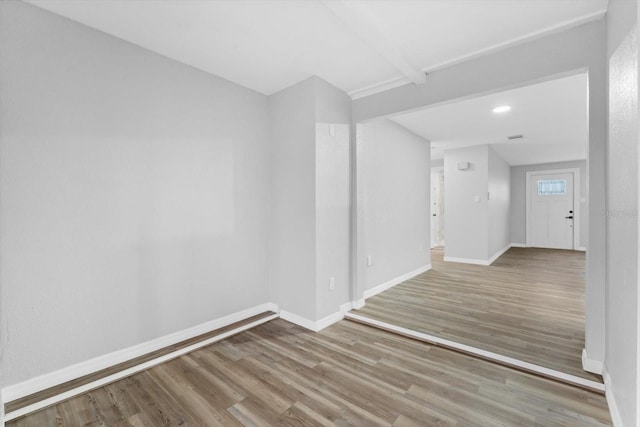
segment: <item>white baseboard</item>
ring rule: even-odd
[[[403,282],[412,278],[418,275],[430,270],[432,267],[430,263],[415,270],[393,279],[375,287],[371,289],[364,291],[363,296],[365,300]]]
[[[596,374],[601,375],[603,374],[603,362],[592,359],[589,359],[587,353],[586,349],[583,349],[582,354],[582,366],[585,371]]]
[[[490,265],[494,262],[507,251],[511,248],[511,245],[509,244],[502,249],[497,252],[487,261],[488,263],[488,265]]]
[[[95,389],[138,373],[201,348],[223,340],[233,335],[257,326],[279,317],[277,313],[272,314],[274,315],[267,316],[207,339],[195,343],[183,348],[147,361],[99,379],[32,404],[21,408],[4,415],[3,422],[7,422],[55,404]],[[262,310],[243,318],[242,320],[263,312],[266,310]],[[274,304],[265,304],[258,307],[274,307]],[[237,313],[228,317],[239,315]],[[246,310],[240,313],[249,312]],[[238,320],[226,324],[234,323]]]
[[[513,244],[510,244],[500,250],[490,258],[486,260],[474,259],[465,258],[451,257],[445,256],[443,261],[451,262],[464,263],[477,265],[488,266],[490,265],[508,250],[512,247]]]
[[[12,401],[90,374],[98,371],[178,343],[197,336],[248,318],[266,311],[278,312],[277,304],[266,303],[201,324],[120,350],[69,366],[65,368],[30,379],[23,382],[8,386],[2,389],[3,402]]]
[[[353,302],[348,302],[341,305],[338,312],[333,313],[321,319],[314,321],[285,310],[280,310],[280,317],[285,320],[314,332],[318,332],[323,329],[343,319],[345,314],[351,310],[354,306]]]
[[[511,242],[510,247],[514,247],[523,248],[527,247],[526,244],[522,243],[512,243]]]
[[[599,392],[605,391],[605,386],[601,383],[558,371],[538,365],[492,352],[445,339],[440,337],[423,333],[353,313],[346,313],[345,318],[413,338],[421,341],[477,356],[484,359],[495,361],[504,365],[531,372],[589,389]]]
[[[315,333],[343,319],[345,312],[341,310],[337,312],[323,318],[317,321],[316,322],[316,326]]]
[[[308,319],[291,312],[284,310],[280,310],[280,318],[281,318],[287,321],[295,324],[311,331],[316,331],[317,326],[315,321]]]
[[[585,247],[579,246],[581,247],[576,247],[575,250],[577,251],[581,251],[586,252],[587,248],[586,250],[586,247]]]
[[[365,298],[362,298],[352,302],[352,309],[354,309],[356,310],[361,308],[365,306]]]
[[[605,385],[605,393],[606,399],[612,419],[613,427],[624,427],[622,420],[613,392],[612,387],[611,378],[607,370],[606,366],[603,366],[603,377]]]
[[[487,266],[489,265],[488,260],[471,259],[467,258],[452,257],[444,256],[443,260],[447,262],[451,262],[462,263],[478,265]]]

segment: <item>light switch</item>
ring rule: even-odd
[[[474,203],[480,203],[480,196],[478,195],[477,194],[474,198]]]

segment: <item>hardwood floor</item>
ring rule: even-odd
[[[584,346],[584,274],[585,256],[583,252],[526,248],[511,248],[489,267],[443,261],[443,248],[435,248],[432,252],[432,269],[367,300],[363,308],[353,312],[371,318],[518,359],[602,383],[602,377],[582,371],[581,353]]]
[[[264,426],[446,426],[599,426],[611,424],[606,402],[603,396],[509,369],[484,361],[345,320],[315,333],[278,319],[127,378],[6,424],[11,427],[38,426],[151,426],[174,425],[192,426],[235,425]]]
[[[86,385],[114,374],[166,355],[177,350],[185,349],[193,344],[204,341],[213,337],[219,336],[235,329],[244,327],[256,321],[267,318],[276,314],[272,312],[265,312],[234,323],[163,348],[158,350],[98,371],[93,373],[43,390],[9,402],[4,405],[5,414],[12,412],[79,387]]]

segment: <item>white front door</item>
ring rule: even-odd
[[[573,245],[574,221],[575,214],[574,205],[574,173],[543,174],[532,174],[530,182],[530,225],[531,247],[566,249],[574,249]]]

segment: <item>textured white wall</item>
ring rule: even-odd
[[[489,220],[487,195],[488,189],[488,174],[489,162],[487,145],[483,145],[451,150],[446,150],[444,155],[445,213],[445,257],[460,258],[485,261],[490,257],[489,250]],[[458,170],[457,165],[461,162],[469,162],[469,170]]]
[[[499,155],[489,146],[488,149],[488,191],[489,195],[488,206],[488,254],[489,259],[510,245],[510,206],[511,190],[510,192],[511,180],[510,167],[503,158]]]
[[[0,256],[1,312],[8,342],[3,347],[3,381],[5,386],[266,302],[268,185],[268,101],[262,95],[21,2],[2,2],[0,82]]]
[[[357,159],[358,187],[358,288],[365,291],[424,266],[430,263],[430,143],[389,120],[377,120],[369,123],[358,125]],[[365,260],[368,255],[373,256],[373,265],[368,267]]]
[[[579,233],[579,243],[581,247],[587,247],[588,241],[588,194],[587,183],[588,179],[587,168],[587,163],[584,159],[575,161],[515,166],[511,167],[511,243],[515,243],[526,244],[526,172],[531,171],[562,169],[575,168],[580,170],[580,181],[578,184],[580,189],[581,201],[578,207],[579,223],[580,228]]]
[[[638,383],[637,361],[638,325],[638,133],[638,35],[636,2],[614,0],[610,2],[607,16],[609,71],[609,120],[607,198],[607,292],[606,296],[607,312],[607,340],[605,364],[611,380],[610,392],[614,397],[624,426],[638,425],[637,391]]]

